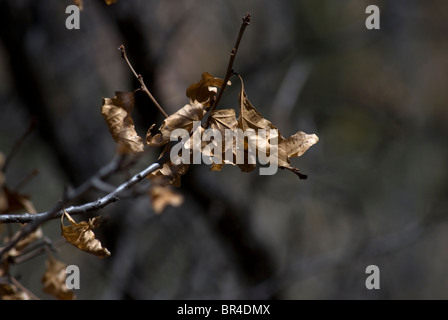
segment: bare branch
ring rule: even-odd
[[[125,48],[122,44],[119,48],[122,57],[126,62],[133,73],[134,75],[140,83],[141,84],[141,88],[149,97],[162,114],[163,114],[167,119],[168,115],[157,101],[150,92],[146,86],[141,75],[136,73],[136,72],[132,66],[126,54]]]
[[[231,50],[229,62],[227,68],[226,74],[222,85],[220,89],[217,97],[210,109],[210,113],[209,114],[213,112],[216,108],[218,104],[230,78],[234,74],[233,66],[241,39],[247,26],[250,24],[251,18],[251,14],[246,12],[246,15],[242,18],[243,22],[242,22],[236,42],[232,50]],[[209,122],[210,116],[207,120],[206,128],[209,126]]]

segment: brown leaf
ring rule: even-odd
[[[196,101],[194,103],[186,105],[173,114],[166,118],[159,129],[160,133],[154,136],[149,132],[149,136],[147,133],[146,140],[147,144],[151,146],[160,146],[165,144],[170,141],[170,136],[172,131],[176,129],[184,129],[189,132],[191,132],[193,128],[193,122],[201,120],[205,114],[204,105]]]
[[[301,179],[305,179],[307,177],[300,173],[298,169],[290,166],[290,158],[301,156],[313,145],[319,141],[318,137],[314,134],[309,135],[300,131],[293,135],[287,139],[283,137],[277,127],[273,125],[270,121],[264,118],[255,108],[248,99],[244,87],[243,79],[239,75],[241,82],[241,89],[239,97],[240,112],[238,120],[238,127],[244,131],[250,129],[254,129],[257,133],[259,129],[263,129],[271,133],[263,137],[257,134],[256,145],[257,148],[265,148],[268,155],[271,148],[271,139],[277,136],[278,142],[278,154],[276,159],[276,163],[280,168],[289,170],[297,174]],[[272,129],[277,130],[277,135],[270,130]]]
[[[113,138],[119,145],[119,151],[123,153],[137,153],[143,151],[144,147],[141,137],[136,133],[133,120],[131,115],[134,105],[134,96],[132,92],[116,92],[116,96],[113,98],[103,98],[102,114],[109,128],[109,130]]]
[[[33,300],[33,298],[26,292],[19,289],[16,285],[9,283],[0,283],[0,300]]]
[[[52,295],[58,299],[63,300],[73,300],[77,298],[73,291],[67,288],[66,283],[66,269],[67,265],[56,259],[53,256],[49,255],[46,264],[46,270],[41,279],[43,286],[43,292],[47,293]]]
[[[218,90],[223,84],[223,79],[213,77],[210,73],[204,72],[200,81],[189,86],[186,91],[186,94],[192,104],[196,101],[204,105],[207,110],[210,106],[210,103],[212,99],[216,94]]]
[[[170,205],[176,207],[180,206],[183,203],[184,199],[182,195],[174,190],[170,186],[160,185],[155,184],[150,187],[149,191],[149,195],[151,200],[151,205],[156,214],[160,214],[164,210],[166,206]]]
[[[85,251],[94,255],[100,258],[110,256],[110,252],[105,248],[103,248],[99,240],[95,239],[95,235],[92,230],[99,226],[99,221],[100,217],[95,217],[91,219],[87,222],[82,220],[80,223],[76,223],[67,212],[64,211],[64,213],[61,217],[61,228],[63,237],[70,243],[81,250]],[[62,223],[65,215],[69,221],[71,225],[65,227]]]

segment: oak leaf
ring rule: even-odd
[[[134,107],[134,94],[131,92],[116,92],[115,98],[103,98],[102,114],[108,126],[110,132],[114,140],[118,143],[120,153],[138,153],[144,151],[144,146],[141,137],[136,133],[134,123],[131,114]]]
[[[103,248],[101,242],[95,238],[95,234],[92,230],[99,226],[99,221],[100,217],[91,218],[88,222],[82,220],[80,223],[76,223],[73,219],[68,213],[64,211],[64,213],[61,217],[61,228],[63,237],[70,243],[79,249],[85,251],[94,255],[100,258],[110,256],[110,252],[105,248]],[[65,215],[71,224],[68,226],[64,226],[63,221]]]
[[[191,85],[187,88],[186,93],[187,97],[190,98],[190,102],[194,104],[194,101],[198,101],[199,103],[203,104],[206,109],[210,108],[210,103],[213,98],[216,94],[218,90],[223,84],[223,79],[217,78],[206,72],[204,72],[200,81]]]
[[[67,265],[62,262],[57,260],[53,256],[49,255],[46,264],[46,270],[41,279],[43,286],[43,292],[47,293],[52,295],[58,299],[63,300],[73,300],[77,298],[73,291],[67,288],[66,283],[66,269]]]

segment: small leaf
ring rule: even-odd
[[[210,106],[210,103],[212,99],[216,94],[218,90],[223,84],[223,79],[217,78],[206,72],[202,73],[202,79],[198,82],[191,85],[187,88],[186,93],[187,97],[190,98],[191,103],[194,103],[194,101],[197,101],[204,105],[207,110]]]
[[[156,214],[161,214],[165,207],[169,205],[176,207],[180,206],[183,203],[184,199],[182,195],[174,190],[170,186],[156,185],[152,185],[149,190],[149,194],[151,202],[151,205]]]
[[[144,151],[144,146],[141,137],[136,133],[133,120],[131,115],[134,105],[134,96],[132,92],[116,92],[116,96],[113,98],[103,98],[102,114],[109,128],[109,130],[113,138],[119,145],[119,151],[123,153],[138,153]]]
[[[64,213],[61,217],[61,228],[63,237],[70,243],[79,249],[95,255],[101,258],[105,257],[110,256],[110,252],[105,248],[103,248],[99,240],[95,239],[95,235],[92,230],[99,226],[99,217],[90,218],[88,222],[84,221],[79,222],[81,223],[76,223],[67,212],[64,211]],[[69,221],[71,225],[65,227],[62,223],[65,215]]]
[[[77,298],[73,291],[67,288],[66,283],[66,269],[67,265],[56,259],[53,256],[49,255],[46,264],[46,270],[41,279],[43,286],[43,292],[47,293],[52,295],[58,299],[63,300],[73,300]]]

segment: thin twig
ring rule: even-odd
[[[223,83],[220,89],[217,97],[210,108],[209,115],[215,110],[227,86],[228,81],[233,74],[234,73],[233,66],[235,60],[239,45],[241,41],[243,35],[246,28],[250,23],[251,19],[251,13],[247,13],[242,19],[243,21],[240,28],[237,39],[233,48],[231,51],[226,73]],[[206,121],[206,127],[210,126],[209,125],[210,117]]]
[[[136,73],[136,72],[132,66],[126,54],[126,51],[124,45],[121,45],[119,48],[122,57],[126,62],[133,73],[134,75],[140,83],[141,84],[141,88],[149,97],[162,114],[166,117],[168,117],[168,115],[157,101],[150,92],[146,86],[141,75]]]

